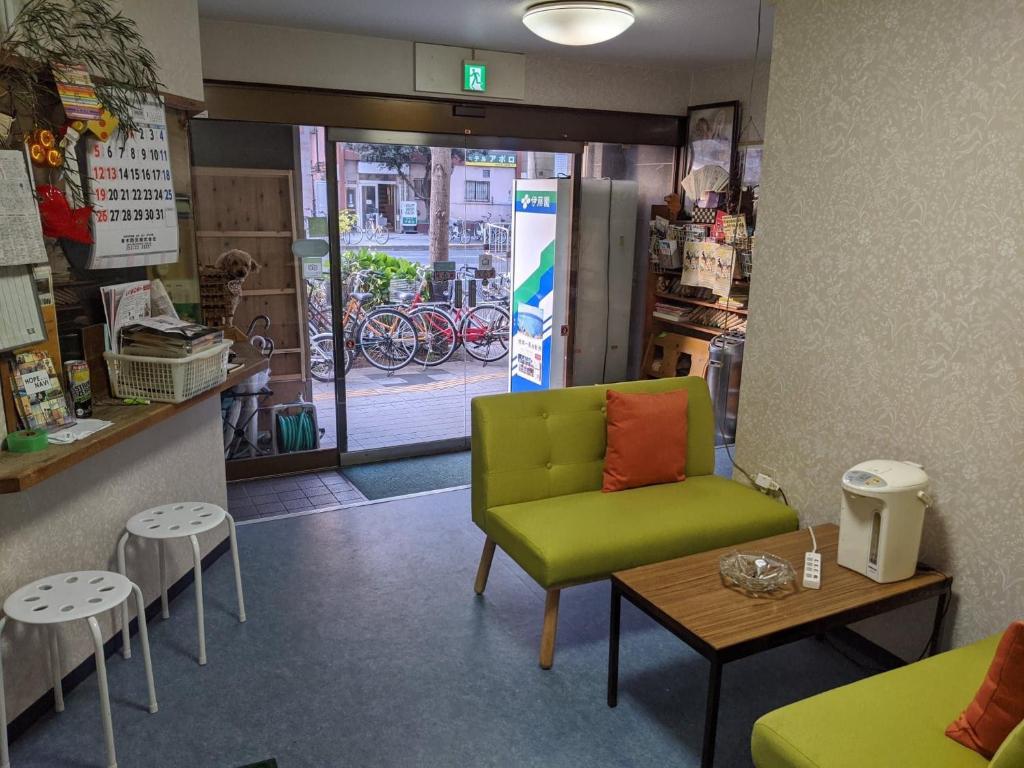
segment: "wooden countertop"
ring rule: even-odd
[[[113,425],[102,430],[89,437],[67,445],[49,445],[46,450],[25,454],[15,454],[5,450],[0,453],[0,494],[21,492],[153,426],[202,401],[234,386],[251,376],[269,367],[269,361],[259,355],[247,342],[236,342],[232,349],[237,355],[235,362],[242,362],[242,366],[230,371],[225,382],[181,404],[157,403],[141,406],[128,406],[111,401],[94,405],[93,418],[112,421]]]

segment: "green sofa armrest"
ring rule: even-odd
[[[1021,768],[1024,764],[1024,721],[1014,729],[1001,746],[992,759],[989,768]]]

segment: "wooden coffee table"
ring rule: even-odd
[[[916,602],[935,597],[939,598],[928,648],[934,654],[951,589],[952,578],[922,565],[911,579],[882,585],[837,564],[838,527],[830,524],[814,527],[823,561],[821,590],[801,588],[804,554],[811,549],[810,535],[804,530],[612,574],[608,685],[608,707],[617,705],[618,667],[621,599],[625,598],[711,662],[701,763],[702,768],[710,768],[713,764],[722,669],[725,663],[809,637]],[[748,552],[765,551],[787,559],[797,571],[796,588],[776,597],[752,598],[724,585],[719,573],[719,557],[735,549]]]

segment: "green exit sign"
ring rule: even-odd
[[[487,91],[487,67],[486,63],[479,61],[471,61],[467,60],[463,62],[463,91],[483,93]]]

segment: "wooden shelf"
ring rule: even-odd
[[[726,332],[731,329],[711,327],[683,321],[678,321],[670,320],[652,315],[654,321],[677,327],[681,327],[711,335],[718,335]]]
[[[660,292],[656,292],[656,296],[659,298],[682,302],[688,304],[716,309],[746,316],[749,310],[738,308],[726,307],[713,302],[684,297],[673,294]]]
[[[143,406],[127,406],[113,401],[96,404],[93,417],[112,421],[113,425],[86,438],[67,445],[49,445],[45,450],[24,454],[14,454],[8,451],[0,452],[0,494],[23,491],[155,425],[204,400],[232,387],[256,373],[269,368],[269,362],[248,344],[236,343],[234,349],[243,365],[228,373],[226,381],[181,404],[159,403]]]
[[[291,230],[285,231],[255,230],[204,230],[196,232],[196,237],[202,238],[294,238],[294,234]]]
[[[244,297],[255,296],[291,295],[296,293],[296,288],[268,288],[266,289],[259,289],[243,290],[241,295]]]

